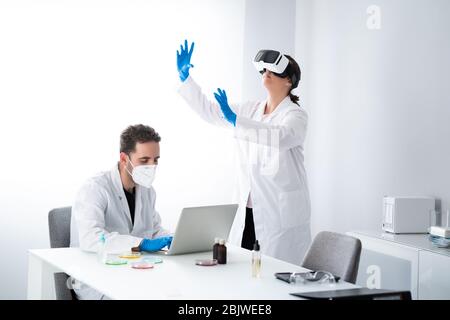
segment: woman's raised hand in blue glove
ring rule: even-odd
[[[143,239],[140,245],[139,244],[139,249],[142,251],[146,251],[151,252],[158,251],[167,246],[170,248],[171,243],[173,238],[172,236],[165,236],[167,237],[163,237],[152,239]]]
[[[185,40],[184,45],[180,45],[180,51],[177,50],[177,66],[180,79],[183,83],[189,76],[189,68],[194,67],[190,62],[194,47],[194,43],[193,41],[189,50],[188,49],[188,44],[187,40]]]
[[[235,126],[236,126],[236,115],[231,109],[228,103],[226,94],[225,90],[220,90],[222,89],[218,88],[218,93],[214,93],[214,95],[219,105],[226,120]]]

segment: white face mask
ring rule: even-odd
[[[137,184],[144,187],[149,188],[151,187],[155,177],[155,173],[157,165],[145,165],[133,166],[133,165],[130,158],[128,157],[130,163],[134,170],[130,173],[127,168],[128,173],[132,176],[133,181]]]

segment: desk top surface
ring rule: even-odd
[[[207,267],[195,265],[195,259],[211,258],[212,253],[208,252],[171,256],[156,255],[163,259],[163,263],[155,265],[153,269],[143,270],[134,269],[127,265],[116,266],[104,265],[98,262],[96,254],[84,252],[77,248],[42,249],[29,251],[29,253],[101,292],[113,299],[230,299],[243,300],[300,299],[288,293],[300,292],[355,288],[355,285],[341,281],[337,284],[289,284],[274,278],[274,272],[298,272],[307,270],[298,266],[266,256],[262,256],[261,278],[251,278],[251,252],[241,248],[228,245],[227,264]]]

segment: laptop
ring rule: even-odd
[[[229,204],[225,205],[208,206],[184,208],[180,216],[171,245],[169,249],[160,251],[160,253],[167,255],[175,255],[199,252],[211,251],[214,243],[214,239],[217,237],[227,240],[229,234],[238,208],[238,204]]]

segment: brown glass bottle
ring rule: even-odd
[[[227,249],[225,245],[225,241],[226,240],[222,239],[219,241],[218,252],[218,257],[217,255],[218,264],[226,264],[227,260]]]
[[[219,238],[215,238],[215,241],[213,247],[213,259],[218,259],[218,251],[219,243],[220,239]]]

